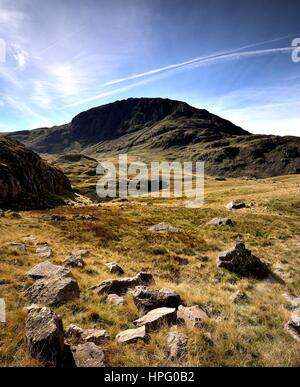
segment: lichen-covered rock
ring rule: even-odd
[[[98,346],[91,342],[86,343],[71,347],[72,352],[76,366],[82,368],[93,368],[104,367],[106,366],[105,361],[105,356],[103,350]]]
[[[38,280],[30,287],[25,291],[25,296],[29,299],[31,303],[40,304],[50,306],[58,306],[79,298],[80,294],[80,290],[76,280],[70,277],[62,277],[52,276],[54,277],[45,278]]]
[[[145,325],[135,329],[129,329],[119,333],[116,337],[116,341],[123,344],[128,343],[133,343],[139,340],[143,340],[145,341],[148,337],[146,330]]]
[[[208,320],[208,315],[198,306],[185,307],[181,305],[178,309],[177,313],[177,317],[179,321],[182,321],[187,327],[192,328],[203,328],[206,324]]]
[[[117,306],[121,306],[126,305],[126,299],[124,297],[116,295],[117,294],[109,294],[107,297],[106,302],[109,304]]]
[[[172,361],[176,361],[180,360],[186,355],[187,351],[188,336],[186,334],[178,332],[176,330],[170,332],[167,339],[168,343],[169,360]]]
[[[293,314],[292,320],[289,321],[286,325],[286,329],[296,341],[300,342],[300,316],[294,315]]]
[[[147,332],[158,330],[164,325],[170,325],[175,324],[176,320],[176,309],[174,308],[160,308],[152,310],[144,316],[133,322],[138,327],[145,326]]]
[[[106,330],[98,329],[83,329],[73,324],[68,327],[68,328],[66,332],[66,337],[80,343],[91,342],[97,345],[100,345],[104,343],[108,340],[110,336]]]
[[[27,245],[23,243],[15,242],[6,242],[5,245],[10,247],[16,250],[21,252],[25,252],[27,248]]]
[[[134,277],[117,280],[116,279],[104,281],[98,285],[91,287],[91,290],[95,290],[99,294],[114,294],[121,295],[125,294],[128,290],[140,285],[145,285],[145,286],[155,283],[152,274],[150,273],[141,272]]]
[[[112,263],[107,263],[106,266],[111,274],[122,275],[124,274],[124,270],[116,263],[114,262],[110,262]]]
[[[246,208],[246,203],[242,200],[235,200],[231,202],[226,205],[226,208],[229,210],[235,210],[239,209]]]
[[[262,279],[267,277],[270,273],[270,271],[266,264],[265,264],[257,257],[252,254],[250,250],[246,249],[245,245],[242,243],[238,243],[234,248],[230,250],[220,254],[217,260],[217,265],[219,268],[223,268],[241,276],[248,277],[253,277],[258,279]]]
[[[133,297],[135,305],[140,309],[146,312],[155,309],[163,307],[173,308],[177,308],[181,303],[181,299],[179,295],[175,292],[169,289],[153,290],[147,287],[143,286],[137,286],[133,292]]]
[[[55,265],[48,261],[46,261],[37,265],[26,274],[28,276],[35,280],[52,277],[52,276],[63,277],[72,277],[71,271],[62,266]]]
[[[61,361],[64,350],[64,337],[63,326],[61,318],[58,316],[47,307],[36,307],[30,309],[26,321],[26,344],[31,355],[33,357],[48,363],[56,365]]]
[[[52,254],[52,250],[51,246],[46,243],[44,244],[40,244],[38,248],[36,250],[36,254],[43,258],[50,258]]]
[[[155,233],[177,233],[178,231],[179,230],[175,227],[169,224],[164,223],[160,223],[160,224],[155,225],[149,228],[148,231]]]
[[[66,266],[68,266],[74,268],[81,268],[85,266],[85,263],[82,257],[83,256],[79,254],[77,255],[72,254],[72,255],[67,258],[63,261],[63,265]]]
[[[233,224],[232,220],[229,218],[215,218],[213,219],[206,224],[210,225],[214,225],[219,226],[228,225],[232,226]]]

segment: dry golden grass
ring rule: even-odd
[[[283,329],[291,314],[284,307],[285,301],[282,296],[283,292],[300,293],[300,217],[300,176],[290,176],[256,181],[230,180],[223,182],[207,179],[206,186],[205,205],[199,209],[188,209],[181,206],[179,200],[159,200],[142,199],[127,203],[106,204],[102,206],[66,207],[53,210],[22,213],[22,219],[0,218],[0,297],[7,301],[7,324],[0,324],[0,366],[35,366],[40,365],[28,356],[23,342],[26,300],[22,294],[29,282],[23,275],[32,267],[42,261],[35,253],[35,243],[46,241],[52,245],[54,254],[51,260],[59,264],[71,251],[86,248],[91,252],[85,268],[72,270],[82,290],[81,298],[55,310],[62,316],[65,327],[72,323],[85,327],[107,328],[112,338],[104,347],[109,366],[174,366],[167,359],[166,341],[167,327],[152,335],[149,343],[138,343],[121,347],[113,339],[119,331],[132,327],[132,322],[141,315],[128,295],[128,306],[117,307],[106,304],[104,299],[87,288],[113,276],[106,271],[105,262],[117,261],[124,269],[128,277],[142,270],[150,271],[156,279],[156,288],[168,287],[177,291],[188,305],[198,304],[206,307],[210,312],[211,319],[206,330],[181,329],[189,334],[188,355],[183,365],[192,366],[300,366],[300,346]],[[238,240],[243,240],[255,254],[272,265],[272,269],[285,280],[284,284],[240,278],[216,267],[216,258],[219,252],[229,248]],[[256,203],[252,209],[243,209],[229,214],[235,223],[233,227],[215,227],[206,225],[207,221],[216,216],[228,216],[228,211],[224,207],[229,201],[240,198]],[[162,222],[169,222],[181,230],[178,234],[153,234],[146,231],[150,226]],[[36,239],[24,254],[3,246],[4,242],[13,241],[20,242],[29,235],[34,235]],[[249,304],[239,305],[232,304],[230,296],[238,290],[246,291],[249,296]],[[40,217],[46,213],[59,213],[67,216],[67,221],[54,222],[40,221]],[[74,219],[74,215],[88,213],[98,217],[97,221],[86,221]],[[213,343],[206,337],[210,333]]]

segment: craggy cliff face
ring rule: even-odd
[[[57,197],[60,195],[64,195],[72,190],[69,180],[61,171],[51,166],[37,155],[18,142],[0,135],[0,208],[8,208],[27,209],[51,207],[53,205],[63,201]]]

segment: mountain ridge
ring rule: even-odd
[[[78,152],[98,158],[119,153],[132,153],[141,158],[149,160],[154,155],[168,159],[187,159],[195,161],[205,161],[207,173],[213,175],[222,175],[232,177],[238,177],[246,175],[257,177],[264,177],[300,173],[300,138],[291,136],[282,137],[252,134],[228,121],[203,109],[197,109],[184,102],[158,98],[131,98],[126,100],[118,101],[90,109],[75,116],[69,124],[48,128],[42,128],[31,131],[15,132],[8,135],[22,142],[31,149],[39,153],[52,154],[59,154],[73,152]]]

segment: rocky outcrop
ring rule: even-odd
[[[222,226],[227,225],[231,226],[233,225],[233,221],[229,218],[215,218],[213,219],[206,224],[211,225]]]
[[[257,257],[252,254],[250,250],[246,249],[244,243],[238,243],[234,248],[224,253],[220,254],[217,260],[217,265],[219,268],[223,268],[241,276],[248,277],[253,277],[259,279],[263,279],[267,277],[270,273],[270,271],[266,264],[265,264]]]
[[[64,339],[63,324],[61,318],[54,313],[47,307],[30,307],[26,322],[26,334],[25,341],[31,356],[49,364],[58,365],[63,356],[64,348]]]
[[[153,284],[154,280],[153,276],[149,273],[142,272],[134,277],[130,278],[126,278],[118,280],[108,280],[104,281],[98,285],[91,287],[91,290],[95,290],[99,294],[114,294],[121,295],[125,294],[128,290],[140,285],[144,285],[145,286]]]
[[[172,361],[176,361],[180,360],[186,355],[187,351],[188,336],[183,333],[177,332],[176,330],[170,332],[167,340],[168,344],[169,360]]]
[[[63,199],[58,199],[58,195],[64,195],[72,191],[70,183],[66,176],[59,170],[51,166],[32,151],[25,148],[25,146],[16,141],[0,135],[0,205],[2,208],[29,209],[36,209],[50,207],[63,203]]]
[[[107,304],[109,304],[117,306],[121,306],[126,305],[126,299],[124,297],[116,295],[117,294],[109,294],[106,300]]]
[[[107,331],[106,330],[98,329],[83,329],[73,324],[68,327],[68,328],[66,332],[66,337],[69,339],[73,340],[78,343],[82,343],[91,342],[99,346],[106,342],[109,338],[110,337]]]
[[[286,329],[294,339],[300,343],[300,317],[296,315],[293,315],[292,319],[286,324]]]
[[[112,263],[107,263],[106,266],[107,268],[111,274],[122,275],[124,274],[124,270],[116,263],[114,262],[110,262]]]

